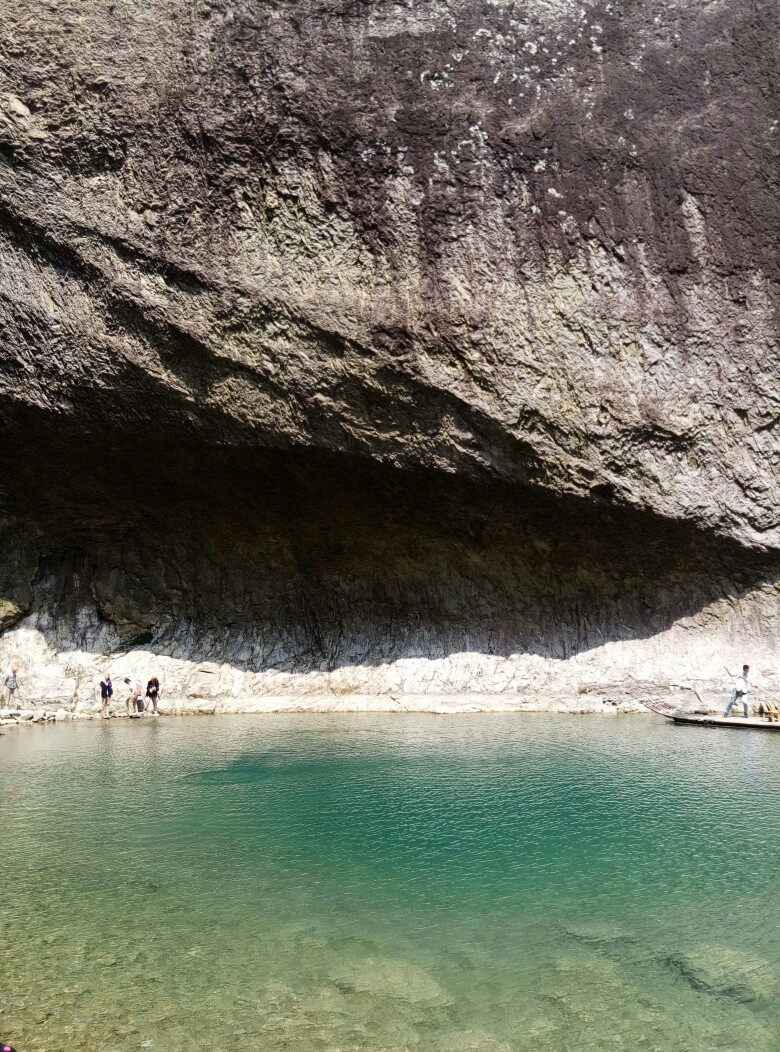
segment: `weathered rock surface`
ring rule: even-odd
[[[462,695],[598,709],[690,682],[714,691],[724,662],[748,660],[775,691],[780,599],[778,252],[778,5],[763,1],[680,5],[463,0],[258,3],[236,0],[30,4],[3,0],[0,48],[0,628],[0,662],[19,661],[27,701],[54,709],[94,705],[94,684],[109,657],[113,673],[161,671],[184,708],[261,707],[267,698]]]

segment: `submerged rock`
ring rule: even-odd
[[[512,1052],[512,1046],[506,1042],[500,1040],[481,1030],[456,1031],[439,1039],[436,1046],[444,1052]]]
[[[742,1002],[768,999],[774,996],[778,979],[765,959],[724,945],[699,945],[688,953],[674,955],[667,958],[667,964],[682,975],[691,985],[714,995],[730,997]]]
[[[596,945],[616,942],[631,941],[634,937],[631,932],[617,924],[595,920],[580,920],[564,924],[563,929],[565,933],[578,941]]]
[[[370,958],[343,966],[332,973],[331,979],[339,989],[345,992],[367,994],[376,997],[393,999],[430,1007],[443,1006],[452,1002],[436,979],[423,969],[411,962],[397,959]]]

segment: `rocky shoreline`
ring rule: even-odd
[[[286,713],[311,713],[334,714],[363,713],[452,715],[515,713],[533,715],[550,714],[568,716],[596,715],[609,717],[652,714],[650,706],[662,704],[683,708],[696,706],[700,711],[719,712],[722,706],[721,698],[698,699],[688,690],[671,688],[668,692],[645,697],[589,694],[555,696],[544,699],[516,695],[503,697],[474,694],[452,695],[320,695],[272,696],[242,701],[234,699],[165,699],[160,706],[160,716],[258,715]],[[72,721],[101,720],[100,703],[81,702],[69,708],[61,707],[10,708],[0,709],[0,727]],[[112,719],[129,720],[123,704],[116,704]],[[155,718],[152,713],[144,713],[140,719]]]
[[[455,714],[499,712],[618,715],[648,712],[648,705],[722,713],[732,685],[723,665],[733,670],[748,661],[752,667],[753,702],[780,696],[776,642],[757,631],[751,641],[726,619],[705,626],[682,621],[666,632],[641,640],[611,642],[561,660],[534,653],[488,654],[474,649],[428,656],[418,650],[393,660],[381,660],[369,652],[344,665],[286,660],[280,651],[274,668],[255,660],[249,651],[232,659],[219,653],[215,639],[199,661],[195,645],[170,645],[166,652],[144,648],[118,650],[93,625],[87,609],[78,624],[89,626],[88,647],[72,645],[73,625],[67,618],[48,626],[43,624],[44,612],[37,612],[0,636],[0,668],[19,667],[19,692],[14,700],[20,716],[8,716],[10,698],[0,698],[0,718],[29,721],[100,718],[100,680],[109,672],[114,682],[113,709],[125,715],[128,690],[124,678],[145,684],[155,675],[162,685],[160,708],[167,715],[298,712],[346,713],[363,712]],[[756,618],[764,608],[754,600]]]

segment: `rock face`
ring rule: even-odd
[[[778,337],[778,7],[773,2],[529,4],[503,0],[158,1],[30,4],[4,0],[0,64],[0,396],[1,456],[0,661],[19,660],[33,701],[84,700],[106,661],[160,668],[193,705],[306,693],[565,695],[694,679],[711,685],[725,661],[749,660],[773,688],[780,616],[780,341]]]

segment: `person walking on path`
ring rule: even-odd
[[[726,667],[725,672],[735,680],[735,684],[731,696],[724,713],[724,717],[728,717],[734,704],[741,700],[744,710],[744,717],[748,718],[748,697],[750,685],[748,677],[749,675],[749,665],[743,665],[741,674],[733,674]]]
[[[9,706],[12,707],[15,702],[17,693],[19,686],[17,677],[18,667],[14,666],[9,671],[4,680],[4,687],[8,695]]]
[[[101,699],[101,714],[102,718],[109,718],[111,715],[111,699],[113,695],[113,687],[110,674],[106,673],[100,683]]]
[[[157,704],[160,691],[160,684],[156,674],[150,678],[147,685],[146,694],[147,699],[149,699],[149,703],[152,707],[153,714],[158,715]]]

